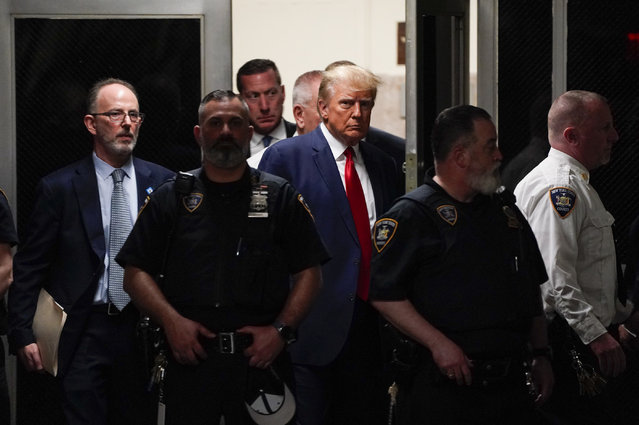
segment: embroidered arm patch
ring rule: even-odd
[[[382,251],[387,245],[393,237],[396,231],[397,226],[398,222],[392,219],[388,218],[378,220],[375,224],[374,231],[374,239],[375,247],[378,253]]]
[[[576,193],[572,189],[564,187],[556,187],[549,190],[549,197],[552,205],[556,213],[563,219],[567,217],[573,210],[576,203]]]

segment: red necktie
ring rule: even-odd
[[[366,301],[368,297],[370,280],[370,263],[372,252],[372,247],[369,217],[364,194],[359,177],[357,173],[353,159],[354,152],[351,146],[343,153],[346,157],[345,172],[345,182],[346,192],[356,228],[361,249],[361,255],[359,275],[358,280],[357,295],[362,299]]]

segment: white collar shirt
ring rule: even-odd
[[[371,181],[358,143],[358,144],[352,147],[354,151],[353,161],[364,193],[369,219],[369,223],[371,230],[376,220],[375,200]],[[345,190],[345,173],[346,157],[344,153],[349,146],[336,139],[328,130],[324,123],[320,123],[320,127],[322,132],[328,143],[331,150],[337,166],[343,186]]]
[[[262,140],[265,135],[261,134],[256,131],[254,131],[250,144],[250,150],[249,155],[252,156],[256,154],[265,149],[265,147]],[[275,129],[268,134],[272,139],[269,146],[274,144],[281,140],[287,138],[286,133],[286,129],[283,117],[281,118],[279,124],[275,128]]]
[[[547,157],[518,184],[515,190],[517,205],[525,216],[534,232],[545,263],[549,281],[541,286],[546,315],[550,320],[558,312],[575,331],[585,345],[607,332],[608,325],[623,322],[630,314],[633,307],[629,300],[624,307],[617,297],[617,272],[615,246],[612,230],[614,218],[605,208],[596,191],[589,183],[590,173],[580,162],[559,150],[551,149]]]

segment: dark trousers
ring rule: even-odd
[[[555,419],[555,423],[565,425],[639,425],[639,406],[637,402],[639,395],[639,358],[636,353],[626,352],[627,370],[622,374],[615,378],[606,377],[607,383],[600,394],[593,396],[580,394],[580,386],[574,366],[574,361],[568,350],[574,349],[578,354],[580,360],[588,371],[593,370],[600,374],[597,358],[588,346],[583,345],[564,320],[555,317],[549,328],[549,338],[554,352],[553,369],[555,376],[555,385],[551,399],[542,409]],[[610,334],[615,335],[614,326]]]
[[[248,359],[242,353],[230,354],[221,354],[214,352],[208,352],[208,358],[197,365],[182,365],[176,362],[170,355],[164,385],[164,400],[166,408],[166,425],[204,425],[219,424],[223,415],[225,425],[255,425],[249,415],[245,404],[246,386],[249,372]],[[286,354],[281,354],[273,365],[279,377],[290,384],[292,374],[289,361]]]
[[[136,335],[137,311],[132,308],[126,308],[121,314],[116,316],[108,316],[106,311],[94,309],[91,313],[69,368],[59,380],[62,392],[64,413],[69,425],[83,424],[104,425],[154,424],[153,403],[150,394],[146,392],[146,370],[137,344]]]
[[[533,405],[533,399],[528,393],[525,385],[524,370],[522,366],[511,364],[509,375],[496,381],[477,378],[472,386],[459,386],[456,382],[445,377],[432,362],[423,362],[417,369],[412,378],[406,378],[399,382],[397,425],[535,425],[542,423]]]
[[[347,341],[341,352],[335,360],[326,366],[313,366],[294,364],[294,369],[298,424],[303,425],[364,425],[387,424],[389,401],[387,393],[390,382],[384,373],[379,334],[379,315],[369,304],[357,299],[353,321]]]
[[[10,402],[7,383],[5,365],[5,355],[4,342],[0,338],[0,424],[10,424]]]

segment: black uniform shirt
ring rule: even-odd
[[[11,211],[6,197],[3,191],[0,188],[0,243],[6,243],[12,246],[16,245],[18,241],[17,234],[15,228]],[[0,334],[6,334],[6,319],[7,313],[4,298],[0,298]]]
[[[204,172],[198,172],[192,190],[184,197],[177,197],[172,181],[156,189],[140,213],[135,226],[117,258],[120,264],[135,265],[155,277],[160,273],[170,230],[175,225],[169,249],[166,255],[165,278],[160,284],[169,302],[188,317],[206,322],[214,329],[231,329],[247,324],[270,323],[282,309],[289,290],[289,275],[324,262],[328,257],[317,233],[310,213],[299,194],[283,179],[248,169],[240,181],[222,184],[210,182]],[[267,200],[268,217],[249,217],[249,205],[254,199],[253,192],[260,177],[269,186]],[[198,311],[205,311],[203,318]]]
[[[428,176],[425,186],[401,198],[376,223],[374,233],[375,251],[371,266],[371,299],[386,300],[409,300],[424,318],[459,344],[467,351],[480,351],[487,349],[495,351],[513,349],[521,344],[520,338],[527,337],[531,318],[542,313],[539,286],[547,280],[544,266],[534,237],[527,223],[512,201],[507,203],[489,196],[477,195],[471,203],[460,203],[450,197]]]
[[[3,191],[0,188],[0,242],[7,243],[11,246],[17,245],[18,239],[13,220],[13,217],[9,206],[8,201]]]

